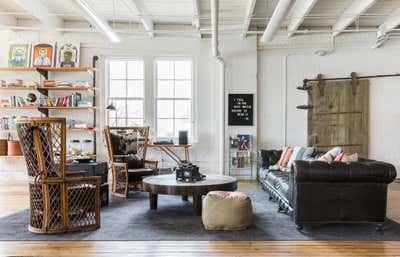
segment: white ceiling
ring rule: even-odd
[[[140,24],[140,16],[138,12],[125,4],[128,1],[141,1],[142,5],[141,13],[148,16],[155,25],[178,24],[183,24],[191,26],[195,17],[193,4],[196,0],[86,0],[98,13],[110,22],[127,23],[136,23]],[[363,0],[318,0],[314,6],[304,19],[298,30],[310,29],[309,30],[324,28],[326,30],[331,29],[346,9],[355,1],[365,1]],[[251,0],[219,0],[219,25],[222,32],[227,31],[240,33],[242,31],[245,17],[246,7]],[[359,18],[349,27],[366,28],[378,28],[392,12],[400,7],[400,0],[378,0],[368,10],[359,16]],[[25,0],[28,1],[38,1],[44,4],[52,15],[56,16],[65,21],[86,21],[79,9],[75,4],[73,0]],[[256,0],[254,11],[251,20],[249,30],[262,32],[265,28],[279,0]],[[29,14],[29,10],[24,10],[13,2],[21,0],[0,0],[0,16],[12,15],[19,20],[36,19]],[[197,0],[199,4],[200,32],[207,34],[210,28],[210,0]],[[285,30],[289,21],[293,14],[290,10],[285,19],[281,24],[281,30]]]

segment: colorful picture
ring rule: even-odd
[[[54,54],[54,44],[48,44],[40,43],[38,44],[34,44],[33,46],[32,59],[32,66],[35,67],[51,67],[53,66]]]
[[[78,43],[58,43],[57,46],[57,61],[56,66],[59,67],[79,67],[79,60],[80,44]]]
[[[29,62],[31,45],[29,44],[11,44],[9,48],[8,66],[11,67],[27,67],[29,66]]]

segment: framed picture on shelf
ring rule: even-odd
[[[51,67],[54,65],[55,45],[56,44],[46,43],[37,43],[32,45],[32,66],[35,67]]]
[[[70,68],[75,67],[79,67],[80,49],[80,43],[62,42],[58,42],[57,45],[57,50],[56,67],[66,67]]]
[[[30,44],[10,44],[9,48],[8,63],[8,67],[13,67],[11,68],[20,67],[29,67],[30,54],[31,46]]]

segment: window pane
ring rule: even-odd
[[[115,100],[114,102],[116,109],[117,118],[125,118],[126,116],[126,101],[124,100]]]
[[[158,137],[172,137],[174,136],[173,123],[173,119],[157,119],[157,133]]]
[[[116,120],[114,119],[109,118],[109,120],[108,125],[111,126],[117,126]]]
[[[173,98],[174,96],[174,81],[172,80],[158,80],[157,85],[157,93],[158,97],[163,98]]]
[[[143,87],[144,89],[142,80],[130,80],[128,81],[127,82],[127,97],[134,97],[143,98],[144,96]]]
[[[128,119],[127,122],[127,126],[142,126],[143,124],[143,119]]]
[[[117,119],[117,126],[126,126],[126,119]]]
[[[110,97],[122,97],[126,96],[126,84],[125,80],[110,80],[110,82],[109,93]]]
[[[143,101],[141,100],[128,100],[127,103],[127,118],[142,118],[143,116]]]
[[[111,61],[109,62],[110,74],[110,79],[126,79],[126,62],[122,61]]]
[[[174,108],[173,104],[173,100],[158,100],[157,103],[157,118],[173,118],[174,113],[173,108]]]
[[[175,97],[178,98],[191,98],[191,80],[177,80],[179,81],[175,81]]]
[[[175,122],[175,136],[178,137],[179,135],[179,130],[188,131],[188,136],[190,139],[191,135],[191,124],[190,119],[176,119]]]
[[[174,77],[174,62],[172,61],[157,61],[157,78],[160,79],[173,79]]]
[[[143,61],[128,61],[127,64],[127,78],[130,79],[143,79],[144,77],[143,65]]]
[[[191,105],[190,100],[176,100],[175,103],[175,118],[190,118],[191,116]]]
[[[191,61],[175,61],[175,79],[190,79],[192,78],[191,71]]]

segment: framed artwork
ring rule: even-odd
[[[30,54],[31,46],[30,44],[10,44],[9,48],[8,63],[8,67],[28,67],[29,65]]]
[[[253,94],[228,94],[228,125],[233,126],[253,126]]]
[[[54,58],[55,48],[54,44],[40,43],[36,44],[34,44],[32,48],[32,66],[35,67],[52,67],[54,63]]]
[[[67,42],[69,43],[62,42],[58,42],[57,45],[57,57],[56,66],[59,67],[79,67],[80,49],[80,43],[73,43]]]

